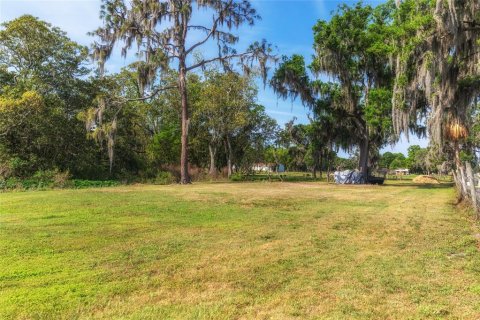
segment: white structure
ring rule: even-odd
[[[256,172],[273,172],[273,170],[274,166],[268,164],[262,163],[257,163],[253,165],[251,169]]]
[[[269,164],[263,163],[255,163],[251,168],[252,171],[257,172],[266,172],[273,173],[271,172],[284,173],[286,170],[285,165],[283,164],[267,163]]]
[[[408,175],[409,173],[409,169],[396,169],[395,172],[396,175]]]

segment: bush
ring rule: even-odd
[[[73,185],[69,179],[70,175],[68,171],[66,172],[61,172],[56,169],[54,170],[42,170],[38,171],[31,177],[27,179],[21,179],[14,177],[6,178],[0,178],[0,190],[30,190],[37,189],[60,188],[64,188],[69,187]]]
[[[53,170],[41,170],[36,172],[31,179],[23,180],[23,185],[24,189],[31,189],[60,188],[65,188],[73,186],[70,180],[71,175],[68,171],[64,172],[59,171],[57,168]]]
[[[23,160],[17,157],[10,159],[9,163],[7,164],[10,169],[9,175],[13,176],[27,176],[31,174],[29,161]]]
[[[72,181],[70,180],[71,178],[69,171],[63,172],[61,172],[57,171],[53,176],[53,187],[56,188],[65,188],[72,187],[73,185]]]
[[[29,190],[59,188],[77,188],[79,189],[84,188],[107,187],[117,186],[121,184],[117,181],[111,180],[102,181],[88,180],[81,180],[79,179],[69,180],[70,174],[67,172],[62,173],[57,171],[53,173],[49,171],[39,171],[31,178],[22,180],[17,178],[1,179],[0,177],[0,190],[6,191],[7,190]]]
[[[5,181],[5,189],[20,189],[24,186],[22,186],[22,182],[20,179],[12,177],[6,180]]]
[[[101,181],[91,180],[87,180],[75,179],[70,181],[72,182],[74,188],[82,189],[83,188],[105,187],[109,187],[121,185],[118,181],[110,180]]]
[[[175,183],[176,181],[175,177],[170,172],[160,171],[157,175],[153,182],[154,184],[161,185],[166,185]]]
[[[189,174],[191,179],[193,182],[204,181],[209,180],[210,178],[208,175],[208,171],[203,168],[193,167],[192,166],[189,170]]]
[[[56,173],[58,173],[58,170],[39,170],[29,179],[24,180],[22,181],[24,189],[36,189],[53,188],[53,180]]]
[[[2,162],[0,164],[0,178],[4,183],[5,181],[5,180],[12,176],[13,172],[13,168],[8,164],[10,163]]]
[[[245,176],[243,174],[239,173],[234,173],[230,176],[230,180],[236,182],[240,181],[244,181],[245,180]]]

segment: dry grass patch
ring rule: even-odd
[[[440,184],[439,180],[431,176],[422,175],[415,177],[412,181],[413,183],[424,184]]]

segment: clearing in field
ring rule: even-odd
[[[480,314],[480,257],[473,227],[468,217],[453,206],[454,190],[444,184],[432,187],[403,184],[370,187],[334,186],[316,183],[228,183],[186,186],[133,186],[101,189],[14,193],[0,194],[0,318],[49,319],[209,319],[216,318],[263,319],[313,319],[402,319],[449,318],[476,319]]]

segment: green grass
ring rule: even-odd
[[[476,319],[480,313],[480,254],[477,249],[476,230],[468,215],[453,206],[454,192],[447,184],[434,187],[416,186],[404,181],[383,186],[335,186],[322,183],[245,183],[197,184],[190,186],[128,186],[99,189],[6,193],[0,195],[0,319],[329,319]]]

